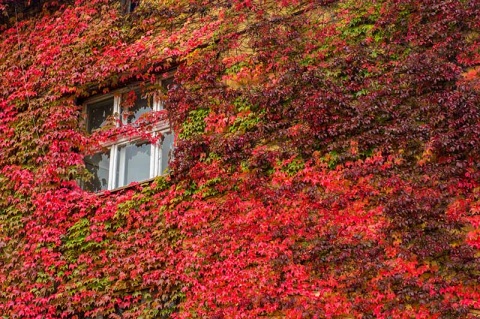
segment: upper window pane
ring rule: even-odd
[[[116,187],[119,187],[127,185],[135,181],[141,181],[150,178],[150,166],[151,144],[146,142],[143,143],[129,144],[118,147],[117,158],[117,167],[116,174],[117,178]]]
[[[95,130],[100,128],[107,124],[108,118],[113,115],[114,98],[112,97],[98,102],[87,104],[87,132],[90,133]]]
[[[136,90],[124,95],[122,102],[121,114],[122,124],[130,124],[135,122],[144,114],[152,111],[152,107],[149,104],[147,99],[142,97],[140,91]]]

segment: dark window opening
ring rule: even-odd
[[[139,0],[121,0],[121,9],[123,13],[127,14],[133,12],[138,5]]]

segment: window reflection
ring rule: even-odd
[[[114,101],[113,97],[94,103],[88,104],[87,107],[88,112],[87,115],[88,120],[87,125],[87,132],[90,133],[93,131],[102,127],[107,123],[108,117],[113,115],[113,111]]]
[[[122,124],[130,124],[135,122],[144,114],[152,111],[152,107],[149,104],[147,98],[141,98],[141,92],[137,89],[134,93],[136,97],[134,104],[130,106],[126,106],[122,107],[121,113]]]
[[[129,144],[118,147],[117,156],[116,185],[116,187],[121,187],[135,181],[140,181],[148,179],[150,176],[150,164],[151,144],[144,142],[146,143]]]

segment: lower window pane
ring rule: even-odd
[[[93,176],[93,178],[85,182],[84,187],[86,190],[95,191],[93,192],[104,190],[108,188],[109,168],[110,156],[110,152],[102,152],[89,156],[85,157],[85,164],[87,169]]]
[[[150,166],[151,144],[146,142],[143,143],[129,144],[118,147],[117,156],[116,183],[116,187],[121,187],[135,181],[140,181],[148,179],[150,176]]]

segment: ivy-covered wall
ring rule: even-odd
[[[480,307],[480,0],[329,0],[140,0],[131,14],[120,10],[121,0],[29,1],[0,0],[0,277],[0,317],[5,318],[271,318],[474,318]],[[175,70],[175,84],[167,92],[151,85],[150,92],[163,100],[167,109],[154,116],[168,118],[176,134],[176,151],[169,175],[121,190],[97,194],[80,189],[77,182],[88,175],[82,158],[119,128],[103,129],[89,136],[84,129],[81,103],[90,96],[120,88],[135,81],[154,83],[170,70]]]

